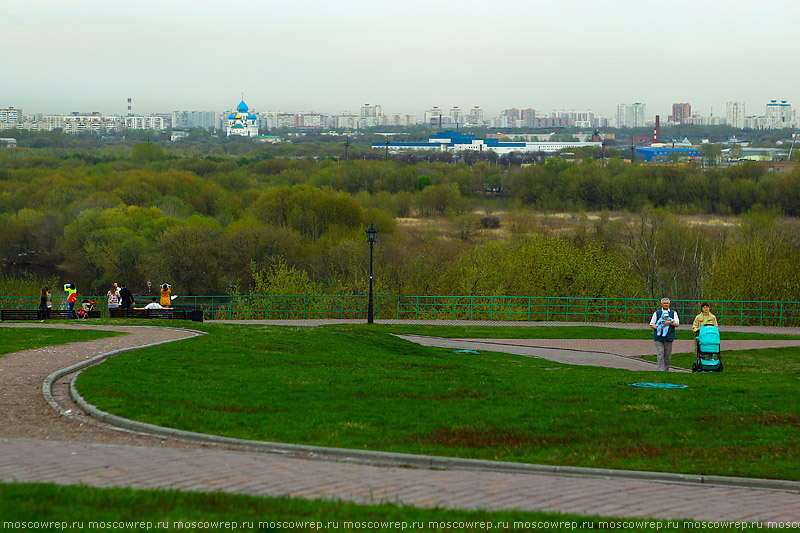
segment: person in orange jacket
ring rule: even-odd
[[[162,307],[171,307],[171,294],[170,285],[166,283],[161,286],[160,298],[160,302],[159,302]]]

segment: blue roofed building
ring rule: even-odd
[[[660,146],[654,147],[638,147],[634,149],[637,157],[637,161],[652,162],[692,161],[698,157],[702,157],[703,153],[696,149],[687,147],[672,147]]]
[[[372,148],[387,149],[397,152],[411,150],[435,150],[457,152],[468,150],[475,151],[492,151],[500,155],[516,152],[555,152],[566,149],[572,149],[582,147],[602,147],[602,142],[506,142],[493,138],[478,139],[474,135],[448,130],[432,134],[426,142],[377,142],[372,144]]]

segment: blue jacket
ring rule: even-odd
[[[654,331],[654,341],[659,342],[673,342],[675,335],[675,326],[669,325],[665,336],[662,334],[663,330],[663,321],[660,317],[657,323],[657,327]],[[675,312],[669,309],[668,314],[669,321],[673,321],[675,317]],[[655,312],[661,317],[663,310],[660,309]]]

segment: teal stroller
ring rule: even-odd
[[[696,336],[697,354],[697,360],[692,366],[692,372],[719,372],[723,371],[723,366],[720,347],[720,336],[718,328],[713,325],[706,325],[701,327]]]

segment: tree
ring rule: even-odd
[[[218,291],[222,275],[218,249],[215,244],[221,231],[219,223],[207,217],[193,216],[179,224],[168,229],[159,237],[155,249],[156,274],[161,276],[164,282],[175,284],[176,290],[188,295],[199,294]],[[239,262],[250,260],[242,257]]]

